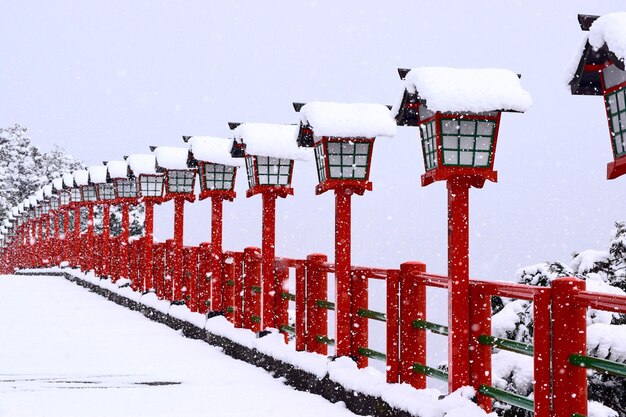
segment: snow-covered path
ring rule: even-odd
[[[340,405],[330,403],[320,397],[293,390],[262,370],[231,358],[203,342],[187,339],[165,326],[152,322],[136,312],[126,310],[59,277],[0,276],[0,417],[32,416],[62,417],[115,416],[246,416],[355,416]]]

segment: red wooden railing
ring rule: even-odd
[[[360,367],[368,366],[368,358],[386,361],[388,383],[407,383],[417,388],[425,388],[427,376],[445,380],[456,368],[469,364],[448,363],[448,370],[429,367],[426,362],[426,332],[448,335],[448,326],[427,321],[426,288],[450,289],[449,277],[426,273],[426,265],[419,262],[405,262],[397,269],[351,266],[352,294],[337,294],[334,300],[327,299],[329,274],[335,274],[335,264],[328,262],[326,255],[313,254],[304,259],[275,258],[271,311],[263,308],[260,248],[249,247],[240,252],[212,253],[210,243],[182,248],[183,272],[180,282],[175,282],[172,267],[176,261],[174,240],[152,244],[152,265],[146,278],[142,249],[149,243],[146,238],[125,240],[121,235],[106,239],[99,235],[89,238],[89,233],[76,233],[76,229],[52,233],[33,220],[18,227],[13,242],[0,253],[0,273],[12,273],[14,269],[51,266],[66,262],[73,267],[115,280],[128,278],[132,289],[139,292],[153,291],[159,299],[182,302],[193,312],[222,314],[237,327],[261,333],[262,313],[273,314],[273,321],[286,340],[293,334],[296,350],[328,355],[328,346],[339,343],[328,336],[328,311],[334,309],[339,298],[350,303],[350,336],[351,355]],[[550,288],[470,279],[469,301],[470,380],[477,393],[477,403],[489,412],[494,398],[534,412],[538,417],[584,415],[587,411],[587,390],[586,367],[622,375],[626,374],[624,365],[586,356],[586,308],[626,313],[626,297],[585,291],[584,281],[572,277],[554,280]],[[493,295],[533,301],[534,340],[527,344],[491,336],[491,299]],[[492,387],[491,360],[493,347],[534,357],[534,394],[532,400]],[[374,311],[368,308],[368,284],[371,279],[386,281],[386,312]],[[369,320],[385,321],[386,352],[377,352],[368,346]],[[295,321],[290,323],[288,312],[290,308],[295,310]],[[293,293],[289,291],[289,280],[295,284]],[[223,306],[218,311],[213,305]]]

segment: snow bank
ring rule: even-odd
[[[493,335],[497,337],[507,338],[507,334],[513,333],[522,316],[527,312],[532,312],[532,302],[525,300],[513,300],[505,305],[498,313],[492,316],[491,326]]]
[[[501,69],[463,69],[439,67],[419,67],[411,70],[406,76],[404,82],[406,90],[412,93],[417,93],[421,99],[425,100],[428,108],[433,111],[450,112],[485,112],[499,110],[506,110],[523,112],[527,111],[532,103],[531,95],[523,89],[519,79],[515,73],[509,70]]]
[[[86,170],[77,170],[73,172],[73,174],[74,180],[77,186],[83,186],[88,185],[89,176],[89,172]]]
[[[158,146],[154,151],[158,165],[162,168],[176,170],[188,169],[187,163],[189,150],[185,148],[162,146]]]
[[[588,417],[618,417],[618,413],[614,410],[600,403],[593,401],[588,401]]]
[[[97,165],[95,166],[91,166],[88,168],[89,178],[92,183],[97,184],[102,183],[106,183],[107,177],[106,179],[107,173],[107,167],[103,165]]]
[[[492,355],[492,382],[494,387],[502,389],[507,389],[507,378],[512,378],[512,381],[518,392],[525,393],[524,395],[528,395],[533,389],[533,380],[534,382],[533,372],[534,366],[532,357],[502,350]]]
[[[606,44],[609,50],[615,54],[619,59],[624,60],[626,57],[626,12],[615,12],[606,14],[598,18],[590,27],[588,41],[594,50],[598,50]]]
[[[380,136],[391,137],[396,135],[397,126],[389,110],[386,106],[378,104],[356,103],[352,104],[328,102],[311,102],[304,105],[300,111],[300,120],[303,125],[309,125],[312,129],[315,136],[355,137],[372,138]]]
[[[232,139],[204,136],[192,136],[189,140],[191,150],[195,158],[200,161],[239,167],[244,165],[241,158],[233,158],[230,153],[232,146]]]
[[[246,155],[265,156],[298,160],[310,160],[313,155],[311,149],[301,148],[297,146],[297,135],[300,127],[295,125],[254,123],[243,123],[234,129],[234,139],[238,142],[246,145]]]
[[[144,174],[148,175],[152,174],[156,174],[156,159],[155,155],[149,154],[131,154],[126,160],[126,161],[134,175],[137,176]]]
[[[626,325],[614,325],[603,323],[595,323],[587,327],[587,351],[590,356],[601,358],[619,362],[626,363]]]
[[[127,171],[128,167],[126,161],[108,161],[108,163],[106,164],[109,175],[111,179],[122,179],[127,178]]]

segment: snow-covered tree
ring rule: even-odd
[[[63,173],[84,167],[83,163],[66,154],[61,148],[55,146],[52,151],[44,153],[36,146],[32,145],[26,128],[17,124],[10,127],[0,129],[0,212],[4,213],[10,208],[14,206],[49,182]]]
[[[626,223],[617,223],[610,242],[609,249],[605,251],[589,250],[574,254],[571,267],[559,262],[548,262],[521,268],[517,273],[519,283],[528,285],[549,286],[551,281],[559,277],[572,276],[585,279],[587,290],[625,295],[626,283],[625,271],[626,263]],[[588,335],[587,352],[590,356],[626,363],[626,325],[624,325],[624,316],[616,313],[589,309],[587,315],[587,331]],[[527,343],[532,343],[534,331],[532,313],[532,302],[523,300],[513,300],[493,297],[492,306],[494,314],[492,320],[492,335]],[[533,364],[532,358],[497,349],[493,356],[493,380],[494,386],[525,396],[532,397]],[[603,404],[613,409],[622,417],[626,416],[626,407],[622,399],[626,397],[626,386],[621,378],[598,372],[589,371],[589,382],[588,393],[592,408],[598,408]],[[496,403],[496,407],[505,416],[529,416],[533,414],[523,410]]]

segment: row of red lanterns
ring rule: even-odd
[[[88,206],[93,224],[93,204],[104,204],[107,219],[109,204],[122,204],[125,233],[128,233],[128,204],[142,202],[146,205],[146,237],[152,243],[153,205],[171,199],[175,201],[175,240],[180,260],[174,274],[182,274],[182,233],[184,201],[193,202],[196,173],[200,179],[200,199],[212,198],[212,254],[222,254],[222,202],[235,199],[234,184],[239,163],[236,158],[244,158],[249,188],[246,196],[261,194],[263,199],[262,297],[269,300],[274,289],[275,199],[292,194],[291,181],[295,159],[307,159],[309,153],[298,148],[313,148],[319,181],[315,191],[319,194],[333,189],[336,201],[335,254],[337,287],[337,330],[337,355],[349,355],[353,322],[350,311],[351,297],[359,297],[359,290],[350,279],[351,234],[350,201],[353,194],[361,195],[372,188],[369,178],[373,147],[376,136],[393,136],[396,125],[419,126],[425,167],[421,185],[446,180],[448,190],[449,214],[449,356],[457,358],[449,365],[469,363],[468,322],[469,262],[468,197],[469,189],[497,179],[494,163],[501,111],[524,112],[530,104],[530,97],[520,86],[518,76],[505,70],[462,70],[443,68],[418,68],[398,71],[405,85],[401,101],[391,111],[383,105],[326,103],[293,104],[301,116],[299,125],[230,124],[234,139],[184,137],[191,149],[152,147],[153,155],[130,155],[127,162],[108,161],[103,177],[102,167],[91,167],[86,178],[84,172],[55,181],[44,198],[26,202],[11,213],[18,225],[58,209]],[[626,172],[626,75],[623,62],[606,43],[598,48],[587,42],[577,69],[570,82],[573,94],[603,94],[605,99],[615,161],[609,164],[608,177],[615,178]],[[469,369],[450,369],[450,388],[455,389],[469,382]],[[263,302],[262,328],[273,327],[272,303]],[[588,31],[597,17],[580,15],[579,20],[583,29]],[[152,245],[147,243],[144,260],[150,262]],[[219,271],[214,271],[213,282],[220,286]],[[11,229],[5,220],[5,234],[11,239]],[[220,310],[223,306],[217,302],[211,309]]]

